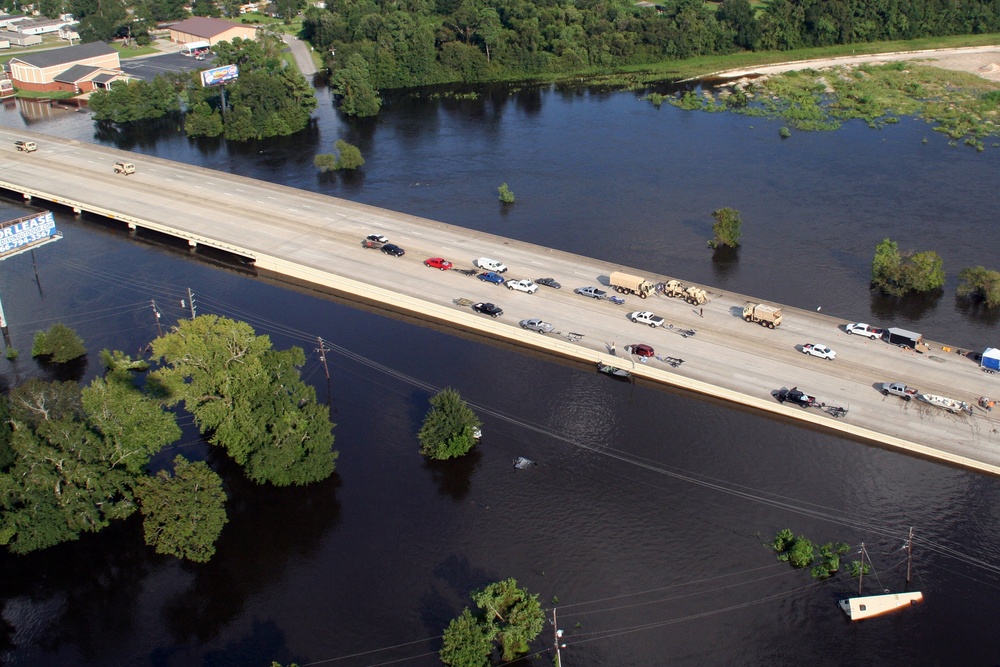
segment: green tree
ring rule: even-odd
[[[334,91],[340,97],[339,108],[344,114],[350,116],[367,117],[376,115],[381,108],[381,100],[376,89],[372,85],[368,66],[363,57],[357,53],[349,57],[345,67],[337,72],[334,77]]]
[[[221,114],[217,109],[213,109],[207,102],[201,101],[186,114],[184,126],[185,134],[189,137],[218,137],[224,133],[224,126]]]
[[[872,287],[892,296],[902,296],[912,291],[923,292],[939,289],[943,286],[945,278],[943,267],[943,261],[935,251],[901,254],[896,243],[887,238],[877,245],[872,265]]]
[[[0,474],[0,542],[14,553],[25,553],[77,538],[81,532],[97,532],[114,520],[128,517],[135,509],[132,486],[143,474],[150,457],[181,434],[171,414],[164,412],[158,403],[118,376],[97,379],[83,391],[72,382],[49,383],[31,379],[10,393],[10,420],[13,427],[12,449],[15,459],[4,474]]]
[[[317,104],[314,91],[300,74],[292,68],[286,68],[276,72],[265,70],[252,70],[242,73],[237,81],[228,85],[228,96],[231,107],[238,114],[237,118],[223,117],[226,139],[243,140],[290,135],[305,128]]]
[[[452,620],[444,633],[440,656],[443,663],[452,667],[485,667],[489,661],[496,629],[494,625],[473,615],[469,608],[465,608],[459,617]]]
[[[47,357],[52,363],[65,363],[84,356],[87,352],[84,342],[73,329],[61,323],[56,323],[46,331],[36,332],[33,343],[32,352],[32,357]]]
[[[452,620],[445,632],[440,656],[443,662],[454,667],[481,667],[487,664],[494,642],[499,642],[503,659],[507,663],[529,650],[529,645],[540,633],[544,624],[544,616],[537,595],[529,595],[526,590],[519,588],[515,579],[509,578],[473,592],[471,596],[481,611],[476,616],[466,607],[459,617]]]
[[[197,562],[207,562],[215,554],[215,544],[227,519],[224,505],[226,498],[221,478],[203,462],[190,463],[180,455],[174,459],[174,473],[163,470],[154,477],[144,477],[135,486],[135,494],[144,518],[145,543],[154,547],[157,553],[171,555]]]
[[[503,660],[510,661],[529,650],[529,645],[540,633],[544,624],[544,617],[537,595],[529,595],[526,590],[519,588],[515,579],[510,578],[492,584],[472,594],[472,598],[484,613],[486,621],[493,624],[496,630],[495,639],[499,641]]]
[[[499,198],[502,203],[507,204],[513,203],[515,200],[515,196],[513,192],[508,187],[507,183],[502,183],[498,188]]]
[[[760,27],[756,18],[756,11],[748,0],[723,0],[716,13],[717,19],[729,25],[735,32],[734,43],[745,50],[751,50],[755,49],[760,38]]]
[[[975,299],[983,301],[987,307],[992,308],[1000,305],[1000,272],[989,270],[981,266],[963,268],[958,275],[960,282],[957,289],[958,298],[969,299]]]
[[[159,76],[149,82],[138,80],[127,82],[115,82],[108,91],[97,90],[92,93],[89,102],[95,120],[121,123],[160,118],[169,113],[180,111],[179,92],[167,77]]]
[[[714,238],[709,243],[709,247],[716,248],[721,245],[734,248],[740,245],[742,223],[739,211],[733,208],[727,207],[713,211],[712,216],[715,220],[713,227]]]
[[[446,388],[430,399],[431,407],[418,434],[418,438],[421,444],[421,453],[431,459],[444,460],[465,455],[476,443],[476,433],[481,423],[456,390]]]
[[[249,325],[211,315],[183,321],[170,333],[155,339],[152,344],[155,357],[162,360],[162,367],[153,373],[153,380],[161,385],[171,403],[182,402],[212,443],[223,447],[253,481],[278,485],[306,484],[327,478],[333,471],[337,453],[332,450],[333,438],[328,408],[316,403],[315,390],[301,380],[298,370],[306,359],[300,347],[282,351],[273,350],[268,336],[257,336]]]
[[[338,139],[335,144],[338,155],[336,165],[336,169],[341,170],[352,170],[357,169],[364,165],[365,161],[359,149],[343,140]]]

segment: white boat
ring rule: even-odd
[[[903,607],[907,607],[924,599],[920,591],[905,593],[894,593],[857,597],[840,600],[838,604],[851,620],[860,620],[891,612]]]
[[[951,413],[966,412],[971,412],[971,406],[966,402],[951,398],[932,394],[918,394],[918,399],[929,404],[946,410]]]
[[[887,593],[876,595],[861,595],[865,565],[865,561],[872,563],[863,542],[860,549],[862,570],[859,576],[859,596],[840,600],[838,604],[852,622],[892,612],[912,605],[923,600],[922,593],[918,591],[898,593]],[[907,582],[910,581],[913,530],[911,528],[904,548],[907,552]]]

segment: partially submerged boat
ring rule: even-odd
[[[870,568],[871,560],[863,542],[860,547],[861,561],[861,570],[859,574],[859,596],[840,600],[838,604],[852,622],[892,612],[912,605],[923,600],[922,592],[918,591],[872,595],[861,596],[866,560]],[[904,548],[907,552],[907,566],[906,581],[910,582],[913,529],[911,528]]]
[[[966,412],[971,413],[972,409],[969,403],[952,398],[931,394],[918,394],[917,398],[924,402],[939,408],[944,409],[951,413]]]
[[[517,456],[513,461],[513,466],[517,469],[526,469],[535,465],[535,462],[522,456]]]
[[[901,608],[920,602],[923,598],[921,591],[903,593],[892,593],[857,597],[840,600],[838,604],[852,621],[864,619],[891,612]]]
[[[628,370],[599,362],[597,362],[597,370],[602,373],[621,379],[631,379],[631,374]]]

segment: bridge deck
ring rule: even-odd
[[[955,416],[877,393],[873,384],[898,379],[928,392],[974,401],[976,396],[995,394],[996,380],[980,372],[975,364],[936,345],[924,355],[842,333],[840,321],[812,312],[784,307],[784,323],[776,331],[745,323],[739,315],[748,296],[708,289],[712,299],[703,310],[661,295],[644,300],[629,296],[624,306],[573,295],[573,287],[605,284],[611,271],[622,270],[662,282],[666,276],[327,196],[183,164],[45,136],[30,136],[40,147],[33,153],[16,153],[12,141],[27,134],[0,129],[0,150],[4,158],[0,188],[29,195],[42,207],[50,201],[251,258],[258,268],[379,303],[400,311],[586,362],[611,361],[612,347],[621,356],[627,343],[651,344],[660,358],[684,358],[683,366],[672,366],[654,357],[641,364],[619,356],[615,363],[628,365],[634,375],[952,463],[1000,475],[1000,439],[993,416],[980,410],[972,417]],[[484,255],[505,261],[513,278],[554,277],[565,286],[560,290],[544,288],[532,295],[509,291],[454,271],[427,269],[421,261],[438,255],[452,261],[458,269],[471,269],[473,259]],[[771,391],[796,384],[827,404],[850,407],[844,419],[774,401]],[[666,326],[655,330],[628,322],[627,312],[649,309],[677,328],[697,330],[695,337],[672,336]],[[368,233],[383,233],[407,251],[400,259],[363,247],[360,242]],[[577,340],[522,330],[517,321],[537,317],[550,321],[558,330],[582,332]],[[455,303],[457,299],[494,302],[506,311],[500,319],[485,317]],[[835,362],[802,355],[795,345],[820,341],[838,350]],[[135,162],[138,172],[129,176],[114,175],[112,167],[117,159]]]

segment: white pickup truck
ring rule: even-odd
[[[918,395],[919,391],[900,382],[889,382],[882,384],[880,390],[884,396],[893,395],[898,396],[907,401],[909,401]]]

